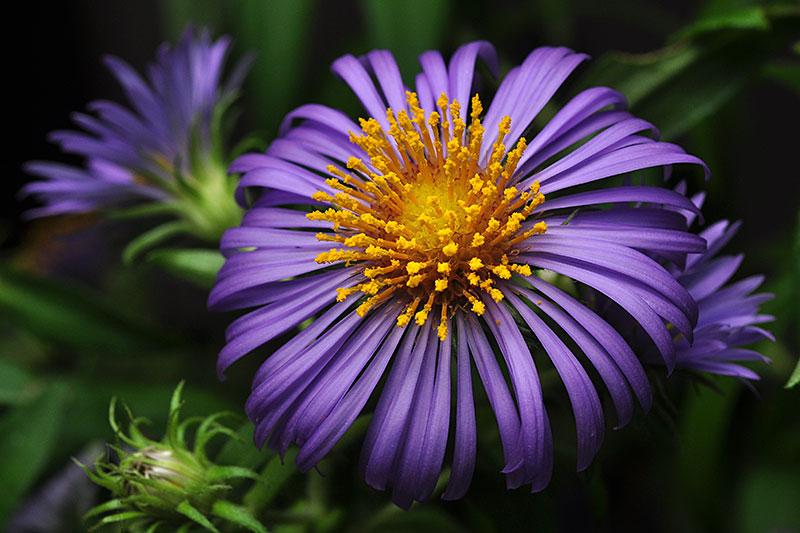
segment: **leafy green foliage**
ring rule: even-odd
[[[741,90],[747,82],[757,77],[773,57],[788,45],[794,37],[800,15],[800,11],[784,8],[747,7],[709,16],[677,33],[674,44],[655,52],[637,55],[610,52],[593,63],[581,82],[580,87],[602,85],[616,88],[627,96],[632,113],[647,119],[658,126],[664,139],[673,139],[689,131],[703,119],[711,115]]]
[[[163,333],[120,312],[118,307],[110,305],[87,290],[0,266],[0,316],[44,339],[77,349],[100,350],[111,352],[127,352],[170,345],[174,340]]]
[[[0,523],[4,523],[18,498],[28,490],[47,464],[47,459],[58,444],[57,438],[64,411],[64,401],[68,390],[63,384],[51,383],[38,397],[26,404],[18,406],[6,412],[0,420],[0,456],[0,477],[3,483],[3,489],[0,493]]]

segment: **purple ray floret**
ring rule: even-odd
[[[531,124],[570,74],[587,57],[564,48],[538,48],[503,78],[486,111],[474,91],[478,60],[495,76],[499,65],[493,47],[484,41],[462,45],[448,62],[435,50],[423,54],[413,90],[405,86],[391,53],[382,50],[335,60],[332,71],[348,84],[365,109],[366,118],[356,122],[339,111],[317,104],[304,105],[285,117],[280,136],[264,154],[247,154],[236,160],[230,170],[243,173],[236,199],[249,210],[240,226],[227,231],[221,249],[227,258],[208,301],[212,310],[252,309],[230,325],[217,367],[220,374],[245,354],[291,331],[294,336],[270,355],[256,374],[246,412],[256,426],[255,443],[283,452],[293,443],[298,445],[297,466],[307,471],[325,456],[374,396],[377,400],[362,449],[361,474],[372,487],[392,490],[393,501],[403,508],[431,496],[448,455],[452,457],[450,480],[442,497],[455,500],[466,494],[474,470],[479,439],[474,405],[481,386],[496,418],[508,487],[528,485],[536,492],[549,484],[553,466],[553,442],[538,369],[554,366],[573,411],[577,430],[577,469],[586,469],[601,445],[605,428],[603,400],[609,396],[621,427],[631,419],[636,400],[647,410],[653,398],[642,365],[622,336],[578,297],[586,285],[614,300],[646,330],[669,365],[676,361],[669,323],[691,338],[699,314],[694,299],[653,256],[680,258],[705,251],[705,240],[687,231],[686,219],[675,210],[698,211],[685,196],[669,189],[640,186],[609,187],[607,179],[642,169],[677,164],[706,165],[675,145],[658,141],[654,126],[627,113],[624,96],[610,88],[590,88],[573,97],[543,128]]]
[[[730,282],[742,261],[743,255],[716,257],[718,253],[738,230],[739,224],[723,220],[708,226],[699,234],[708,242],[708,252],[688,255],[685,268],[672,267],[673,274],[698,303],[698,321],[694,331],[694,342],[690,343],[683,337],[676,339],[676,365],[683,368],[753,380],[760,379],[756,372],[740,364],[747,362],[769,363],[769,359],[754,350],[743,348],[748,344],[765,339],[774,340],[773,335],[756,325],[772,321],[774,316],[760,314],[759,305],[772,298],[773,294],[753,292],[763,283],[763,276],[752,276],[736,282]]]

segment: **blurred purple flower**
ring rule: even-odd
[[[248,61],[241,61],[225,82],[223,72],[231,41],[226,37],[212,42],[208,31],[188,27],[175,48],[166,42],[158,49],[156,61],[148,66],[146,81],[119,57],[105,57],[105,63],[124,89],[132,110],[110,101],[94,101],[88,107],[92,114],[75,113],[73,120],[85,131],[56,131],[49,137],[66,152],[86,157],[85,167],[81,168],[54,162],[33,161],[24,166],[28,172],[45,179],[28,183],[20,193],[32,195],[46,205],[27,212],[32,217],[112,209],[152,202],[155,212],[178,212],[194,224],[187,230],[211,239],[215,230],[218,236],[227,226],[238,223],[239,211],[232,223],[220,228],[206,228],[201,226],[214,224],[192,215],[190,204],[200,204],[211,211],[220,211],[224,208],[211,205],[215,201],[223,206],[236,184],[226,173],[228,163],[221,144],[220,115],[235,97],[248,66]]]
[[[4,530],[9,533],[60,533],[66,531],[79,531],[84,529],[83,515],[98,502],[100,489],[90,481],[83,470],[71,460],[22,503],[9,519]],[[104,452],[103,444],[95,442],[88,445],[77,456],[79,461],[89,462]]]
[[[362,450],[361,473],[373,488],[393,487],[393,501],[404,508],[431,495],[443,465],[451,419],[451,381],[456,381],[453,463],[445,498],[461,498],[468,488],[474,468],[477,438],[471,375],[474,364],[497,419],[509,488],[529,483],[536,492],[550,483],[554,447],[536,364],[554,365],[571,401],[577,425],[578,469],[587,468],[604,438],[603,411],[597,391],[583,364],[561,336],[574,342],[607,386],[622,426],[630,420],[634,408],[632,391],[647,410],[652,394],[640,362],[619,334],[595,313],[556,285],[532,273],[531,268],[551,270],[561,282],[587,284],[619,304],[649,333],[668,365],[675,363],[675,346],[665,321],[691,339],[698,309],[688,292],[648,254],[680,261],[687,252],[704,252],[704,240],[687,232],[684,216],[665,207],[697,211],[686,197],[672,190],[641,186],[586,188],[587,184],[641,169],[681,163],[704,164],[675,145],[654,141],[655,127],[626,113],[624,96],[609,88],[590,88],[573,97],[544,127],[531,124],[571,72],[587,57],[564,48],[538,48],[504,78],[484,116],[477,95],[469,101],[478,57],[497,75],[498,61],[492,45],[479,41],[458,48],[447,66],[438,51],[423,53],[415,93],[407,92],[391,53],[376,50],[363,57],[342,56],[331,69],[350,86],[371,118],[358,125],[337,110],[311,103],[289,113],[267,153],[241,156],[230,170],[244,173],[236,197],[245,206],[245,188],[259,188],[262,193],[237,227],[226,231],[221,248],[227,258],[208,301],[213,310],[257,308],[231,324],[217,365],[220,374],[246,353],[315,318],[267,359],[256,374],[246,411],[256,425],[255,442],[285,452],[293,441],[301,447],[295,462],[305,472],[323,458],[362,411],[382,376],[388,374]],[[521,136],[531,130],[530,144]],[[616,209],[594,209],[604,203]]]
[[[682,335],[676,341],[676,366],[717,374],[749,379],[759,379],[758,374],[740,364],[754,361],[768,363],[769,359],[754,351],[741,347],[763,339],[775,340],[772,334],[755,325],[774,320],[772,316],[759,314],[759,305],[774,296],[767,293],[752,294],[763,282],[763,275],[752,276],[734,283],[729,283],[740,265],[744,255],[714,257],[728,243],[738,229],[740,224],[723,220],[710,225],[699,233],[707,243],[707,251],[699,254],[688,254],[684,269],[674,266],[669,269],[697,302],[699,311],[697,324],[694,330],[694,342],[690,344]],[[703,195],[697,195],[693,200],[698,207],[702,206]],[[685,213],[690,223],[695,219],[691,213]]]

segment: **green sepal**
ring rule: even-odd
[[[207,478],[210,482],[219,481],[235,478],[246,478],[258,481],[264,483],[263,478],[248,468],[237,466],[212,466],[207,471]]]
[[[183,440],[180,434],[180,424],[179,419],[180,409],[184,402],[180,399],[185,382],[182,380],[174,390],[170,400],[169,412],[167,426],[167,441],[173,449],[181,446]]]
[[[217,516],[247,529],[256,533],[268,533],[268,530],[254,517],[244,509],[229,502],[224,500],[217,500],[214,504],[211,512]]]
[[[193,249],[169,249],[162,248],[151,251],[147,256],[147,261],[153,263],[176,276],[196,284],[204,288],[208,288],[212,286],[218,272],[225,260],[218,250],[205,249],[201,248]]]
[[[129,265],[139,256],[147,250],[163,242],[176,235],[183,233],[187,233],[191,230],[186,223],[182,221],[170,221],[155,227],[143,233],[132,240],[124,247],[122,254],[122,260],[125,265]]]
[[[84,514],[84,520],[100,514],[104,513],[108,511],[115,510],[123,508],[123,504],[122,500],[118,499],[113,499],[101,504],[94,507]]]
[[[188,500],[185,500],[176,507],[176,511],[182,514],[208,530],[215,533],[219,533],[219,531],[203,514],[190,504]]]
[[[212,438],[218,435],[224,435],[230,438],[236,438],[237,436],[235,432],[228,428],[222,427],[218,427],[211,430],[205,431],[202,435],[197,437],[197,442],[195,450],[195,454],[206,460],[205,446]]]
[[[800,361],[799,359],[795,368],[785,386],[786,390],[795,387],[800,381]]]
[[[114,515],[110,515],[105,517],[98,522],[92,529],[93,530],[98,528],[103,525],[139,518],[146,517],[147,515],[146,513],[139,511],[126,511]]]

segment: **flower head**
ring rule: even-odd
[[[229,161],[222,145],[221,116],[236,94],[247,67],[243,61],[223,83],[223,71],[230,43],[226,37],[212,42],[207,30],[197,31],[189,26],[175,48],[165,42],[158,51],[156,62],[149,65],[146,82],[125,62],[115,57],[106,57],[105,62],[124,90],[132,109],[107,101],[95,101],[88,106],[93,115],[75,114],[74,120],[84,131],[57,131],[50,136],[66,152],[77,154],[86,158],[85,168],[78,168],[54,162],[31,162],[26,167],[27,171],[45,179],[27,184],[21,192],[35,196],[46,205],[28,212],[32,217],[113,209],[148,204],[140,213],[170,213],[182,219],[180,229],[205,239],[216,240],[224,229],[240,222],[241,210],[228,200],[236,182],[225,173]]]
[[[752,276],[733,283],[729,283],[742,261],[743,255],[715,257],[729,241],[738,229],[740,223],[733,223],[723,220],[710,225],[699,234],[709,244],[706,253],[688,255],[685,265],[671,267],[672,273],[697,302],[699,313],[692,344],[680,335],[676,339],[676,366],[714,374],[735,376],[739,378],[758,379],[756,372],[740,364],[748,361],[769,362],[764,356],[743,346],[765,339],[775,340],[770,333],[757,326],[762,323],[772,321],[772,316],[759,314],[759,305],[772,298],[772,294],[764,293],[752,294],[763,283],[763,276]],[[699,195],[693,199],[699,208],[703,197]],[[694,219],[687,213],[690,222]]]
[[[675,145],[655,141],[655,127],[626,113],[624,96],[608,88],[592,88],[577,95],[541,129],[530,125],[569,74],[587,57],[564,48],[539,48],[506,75],[493,98],[471,92],[478,58],[497,73],[497,55],[487,42],[462,45],[447,65],[437,51],[423,53],[414,92],[405,87],[391,53],[375,50],[359,60],[347,55],[332,66],[359,98],[369,116],[357,124],[337,110],[310,104],[289,113],[267,153],[241,156],[231,170],[244,173],[236,196],[244,204],[247,186],[262,190],[239,227],[225,233],[221,249],[227,257],[209,301],[214,309],[258,308],[231,324],[218,364],[220,373],[245,354],[312,317],[313,321],[271,355],[257,372],[246,410],[256,425],[256,441],[284,452],[293,441],[300,446],[296,464],[305,471],[323,458],[364,407],[384,374],[388,374],[363,445],[361,468],[367,483],[378,488],[392,487],[394,501],[403,508],[432,495],[450,440],[453,444],[453,465],[445,498],[459,498],[466,492],[473,472],[477,442],[471,371],[476,368],[498,422],[509,488],[529,484],[537,491],[549,484],[553,459],[552,438],[536,365],[549,358],[564,383],[577,423],[579,469],[587,468],[602,441],[605,421],[598,393],[579,357],[585,356],[608,388],[622,426],[632,417],[634,394],[647,409],[652,397],[639,361],[618,333],[571,294],[536,274],[547,269],[572,286],[583,283],[609,296],[641,323],[671,365],[676,351],[665,320],[690,337],[698,313],[692,297],[649,254],[677,255],[705,250],[704,240],[686,232],[686,219],[663,206],[697,210],[681,193],[652,187],[626,186],[576,191],[572,188],[641,169],[679,163],[704,164]],[[454,439],[450,439],[451,382],[456,382]],[[570,339],[579,349],[576,354],[561,337]]]

